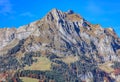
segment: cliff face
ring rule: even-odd
[[[56,54],[56,56],[61,57],[58,59],[61,59],[64,63],[71,64],[77,62],[78,64],[81,62],[88,63],[92,64],[88,67],[94,67],[91,65],[96,65],[99,69],[106,72],[106,70],[102,66],[108,62],[110,62],[110,64],[113,64],[113,62],[120,62],[120,40],[112,28],[103,28],[98,24],[95,25],[90,23],[80,16],[81,15],[75,14],[71,9],[67,12],[63,12],[59,10],[55,9],[53,9],[42,19],[29,24],[24,26],[19,27],[18,29],[9,28],[4,29],[0,29],[0,56],[3,57],[7,57],[11,56],[18,57],[18,61],[22,61],[21,57],[25,57],[26,53],[33,52],[40,52],[42,56],[43,55],[48,56],[48,54]],[[78,78],[82,80],[88,80],[88,78],[92,78],[94,77],[93,73],[97,73],[91,69],[86,72],[85,71],[76,73]],[[7,70],[12,69],[11,67]],[[83,69],[85,69],[84,66]],[[80,71],[80,69],[77,70]],[[67,59],[70,58],[72,59]],[[18,67],[19,68],[22,66]],[[92,81],[87,81],[90,82]]]

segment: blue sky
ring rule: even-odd
[[[42,18],[48,12],[53,8],[55,8],[59,9],[63,11],[66,11],[70,9],[75,11],[75,12],[80,14],[83,17],[90,22],[94,24],[99,24],[103,27],[110,27],[114,28],[114,29],[120,37],[120,20],[119,22],[120,16],[120,0],[0,0],[0,27],[16,27],[24,25],[36,20],[38,20]]]

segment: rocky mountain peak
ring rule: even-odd
[[[74,78],[82,79],[80,80],[85,81],[87,79],[95,78],[97,75],[94,76],[94,74],[97,74],[96,71],[97,70],[101,71],[102,69],[102,73],[100,72],[99,74],[105,73],[103,71],[110,73],[112,72],[102,68],[105,66],[103,65],[107,62],[120,62],[120,40],[112,28],[102,28],[101,25],[97,24],[92,24],[83,18],[78,14],[74,13],[74,11],[70,10],[66,12],[62,12],[61,10],[56,9],[52,9],[51,11],[47,13],[47,15],[40,20],[31,23],[27,25],[22,26],[17,29],[0,29],[0,58],[2,58],[6,60],[6,62],[9,57],[9,56],[15,58],[13,59],[17,59],[13,61],[17,61],[18,65],[14,64],[9,65],[9,61],[4,63],[3,63],[3,68],[1,65],[0,68],[0,72],[7,69],[10,70],[14,67],[17,69],[26,69],[26,65],[31,66],[32,66],[34,61],[35,57],[43,56],[49,59],[50,63],[51,69],[56,72],[60,72],[58,71],[59,69],[61,73],[64,73],[67,68],[68,73],[72,73],[67,75],[72,75],[72,77],[77,76]],[[8,65],[8,68],[5,68],[4,65]],[[3,62],[1,59],[0,62]],[[111,66],[107,66],[110,67],[111,69]],[[60,81],[55,81],[58,82]]]
[[[65,18],[65,13],[57,9],[52,9],[46,16],[47,21],[48,20],[52,20],[50,21],[54,20],[59,21],[57,20]]]
[[[71,10],[66,11],[68,12],[63,12],[60,10],[56,9],[52,9],[46,16],[46,20],[51,20],[51,21],[55,19],[57,21],[65,19],[64,20],[77,21],[81,21],[79,20],[83,19],[81,16],[73,12],[75,11]]]

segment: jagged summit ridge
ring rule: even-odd
[[[46,15],[48,20],[51,20],[56,19],[57,20],[65,17],[65,14],[61,11],[57,9],[53,9]]]
[[[51,20],[55,19],[57,21],[61,19],[63,19],[67,18],[68,15],[69,17],[73,15],[74,15],[73,19],[75,16],[77,17],[82,19],[83,18],[79,15],[75,14],[73,10],[68,10],[67,12],[63,12],[60,10],[56,9],[52,9],[46,16],[46,19]]]

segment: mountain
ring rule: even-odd
[[[39,80],[39,82],[120,82],[120,39],[112,28],[103,28],[98,24],[92,24],[86,20],[78,14],[74,13],[71,9],[66,12],[62,12],[61,10],[55,9],[53,9],[49,12],[48,12],[46,16],[39,20],[31,23],[27,25],[22,26],[17,29],[18,28],[1,28],[0,31],[0,75],[1,81],[4,80],[12,81],[17,82],[15,81],[20,82],[23,77],[40,79]]]

